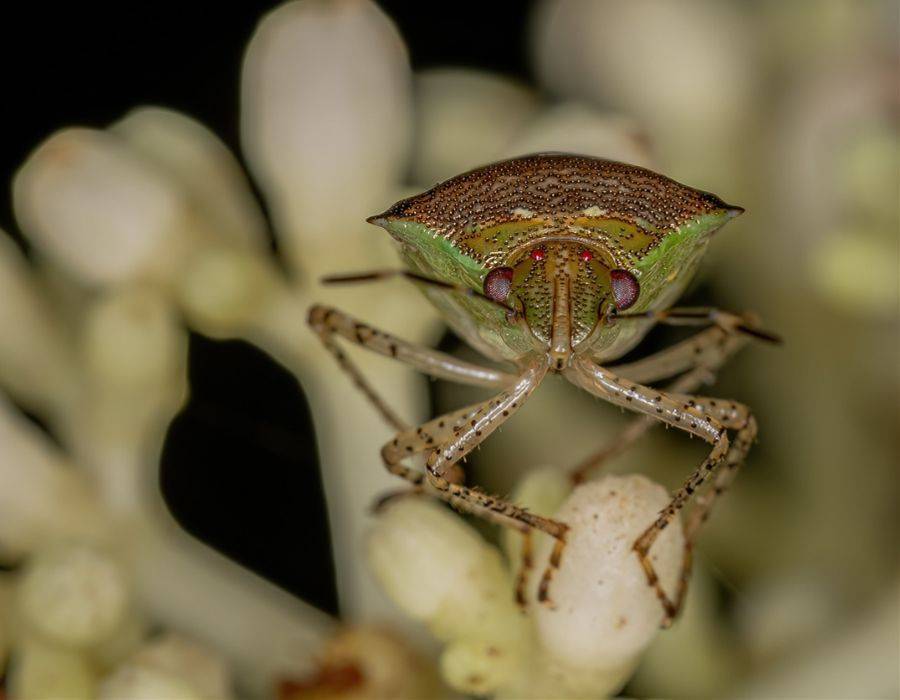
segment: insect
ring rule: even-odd
[[[333,308],[313,306],[308,321],[333,356],[398,433],[380,451],[385,467],[395,475],[467,512],[521,531],[526,538],[516,597],[523,603],[526,576],[531,566],[531,531],[536,528],[556,539],[538,587],[538,600],[551,605],[550,584],[564,552],[567,526],[464,484],[459,462],[516,412],[548,373],[557,373],[593,395],[640,414],[617,439],[572,471],[573,481],[582,481],[609,459],[639,438],[652,424],[664,423],[707,441],[710,453],[671,498],[670,503],[634,543],[633,549],[662,606],[665,626],[680,612],[687,590],[694,539],[718,496],[729,486],[755,438],[758,427],[750,410],[739,402],[692,395],[749,337],[778,342],[775,336],[757,328],[753,318],[711,308],[671,309],[696,269],[713,232],[744,210],[643,168],[585,156],[562,154],[535,154],[488,165],[450,179],[421,194],[399,202],[368,222],[382,226],[398,243],[406,268],[326,278],[331,282],[364,282],[402,274],[418,284],[456,334],[485,356],[510,366],[508,371],[479,366],[381,332]],[[395,415],[338,347],[336,337],[396,359],[434,377],[498,389],[493,397],[410,428]],[[695,504],[685,520],[685,551],[678,589],[671,598],[660,585],[649,552],[656,538],[692,498]],[[685,341],[636,362],[606,366],[634,347],[655,323],[705,326]],[[403,463],[411,456],[425,454],[424,473]],[[664,389],[647,385],[673,379]]]

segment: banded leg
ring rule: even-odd
[[[643,383],[653,382],[673,376],[683,372],[687,372],[664,389],[671,393],[686,393],[693,392],[704,383],[710,383],[717,369],[748,342],[748,338],[727,327],[715,326],[703,331],[694,336],[650,356],[631,363],[612,366],[610,370],[622,378]],[[659,424],[652,416],[643,415],[634,419],[609,443],[577,465],[569,474],[575,485],[585,481],[608,461],[626,450],[637,441],[652,427]],[[739,317],[734,317],[736,324]]]
[[[471,385],[499,388],[515,382],[515,376],[504,372],[466,362],[432,349],[413,344],[371,327],[338,310],[315,304],[309,309],[308,322],[319,337],[325,347],[387,422],[399,432],[409,427],[381,398],[355,365],[338,347],[335,338],[339,337],[377,353],[398,360],[428,375]]]
[[[468,454],[517,411],[546,374],[547,366],[541,360],[536,362],[510,387],[491,399],[432,420],[415,429],[403,431],[382,448],[382,457],[387,469],[419,486],[425,484],[428,490],[457,508],[497,524],[515,528],[527,538],[516,595],[523,601],[524,579],[529,567],[530,543],[527,539],[532,529],[536,528],[555,538],[558,543],[563,541],[568,527],[562,523],[536,515],[505,500],[451,481],[447,476],[454,465]],[[422,452],[428,452],[424,475],[401,464],[404,458]],[[552,558],[552,569],[559,566],[559,555]],[[544,578],[549,582],[552,572],[549,566]],[[562,552],[558,545],[555,551]]]
[[[622,378],[584,358],[575,358],[571,368],[564,373],[569,380],[591,393],[612,403],[653,417],[662,422],[699,437],[712,445],[709,455],[673,495],[669,504],[660,513],[656,520],[635,542],[634,549],[650,583],[665,610],[664,625],[669,624],[678,611],[678,607],[663,589],[648,554],[650,548],[658,536],[709,477],[726,459],[732,449],[724,424],[697,400],[640,385]],[[679,606],[684,594],[681,588],[686,588],[686,576],[685,583],[679,586]]]
[[[688,514],[684,527],[684,549],[682,566],[675,598],[671,610],[666,609],[667,615],[663,623],[667,627],[680,611],[685,601],[692,568],[694,543],[700,528],[708,518],[715,500],[730,486],[747,455],[757,435],[757,423],[748,407],[739,403],[704,397],[680,396],[686,403],[695,406],[719,420],[727,429],[736,431],[722,466],[717,472],[710,489],[697,496],[695,506]],[[643,551],[644,558],[661,530],[658,519],[635,541],[635,550],[640,557]]]

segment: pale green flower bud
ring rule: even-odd
[[[24,258],[4,232],[0,230],[0,330],[0,384],[32,408],[57,409],[65,400],[75,380],[69,342],[56,315]]]
[[[96,676],[88,657],[83,652],[57,647],[35,639],[27,639],[17,647],[15,659],[10,669],[8,685],[9,697],[24,700],[39,699],[94,700],[97,681]]]
[[[0,550],[5,558],[23,557],[48,540],[62,537],[97,536],[107,528],[106,518],[85,474],[74,469],[42,433],[0,395],[0,485]]]
[[[510,652],[508,648],[480,639],[463,639],[450,642],[443,651],[440,662],[442,676],[450,686],[461,692],[477,695],[489,694],[509,684],[521,671],[522,654]]]
[[[94,380],[120,390],[141,387],[155,393],[176,381],[183,366],[183,356],[186,350],[184,335],[170,306],[157,290],[147,287],[130,287],[105,296],[90,308],[86,317],[83,338],[84,359]],[[148,398],[142,395],[142,402]]]
[[[112,636],[125,619],[130,603],[129,584],[125,573],[117,561],[100,550],[82,545],[56,546],[38,555],[29,565],[20,583],[17,598],[18,614],[28,629],[57,644],[78,648],[91,647]]]
[[[259,256],[247,252],[221,247],[208,250],[193,259],[189,265],[178,289],[180,303],[191,325],[207,335],[219,338],[229,338],[248,330],[263,311],[262,307],[272,299],[271,295],[277,291],[281,285],[272,266]]]
[[[185,680],[164,671],[137,665],[125,664],[103,680],[98,689],[97,700],[169,700],[208,700],[196,691]]]
[[[520,633],[520,616],[513,603],[510,579],[498,551],[483,541],[480,535],[461,519],[435,502],[422,498],[405,498],[388,506],[370,533],[368,547],[370,565],[388,595],[408,614],[428,623],[435,635],[444,640],[467,638],[510,640]]]

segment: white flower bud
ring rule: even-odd
[[[408,614],[427,623],[433,634],[448,643],[440,662],[444,680],[462,692],[488,693],[507,683],[514,674],[533,639],[529,622],[515,604],[513,586],[498,550],[484,542],[478,533],[455,514],[433,501],[420,498],[405,498],[388,506],[371,532],[368,543],[369,560],[375,574],[390,597]]]
[[[43,434],[0,395],[0,482],[3,486],[0,490],[0,552],[6,557],[23,556],[46,540],[60,537],[95,536],[106,528],[106,520],[84,474],[68,465]]]
[[[404,498],[387,507],[370,533],[368,544],[369,562],[376,576],[390,597],[409,615],[427,622],[436,636],[444,640],[470,638],[509,641],[521,634],[522,617],[515,608],[511,582],[498,551],[483,541],[480,535],[456,515],[432,501],[422,498]]]
[[[208,700],[193,689],[187,681],[160,670],[129,664],[125,664],[103,680],[98,689],[97,700],[169,700]]]
[[[268,198],[287,257],[296,269],[305,271],[304,260],[321,258],[323,249],[344,255],[366,247],[373,235],[361,222],[390,203],[387,198],[405,168],[411,128],[410,74],[405,46],[392,23],[374,3],[364,0],[348,2],[300,0],[281,5],[262,20],[248,47],[243,68],[242,99],[242,141],[248,161]]]
[[[477,695],[487,695],[510,683],[521,670],[521,654],[511,653],[506,648],[481,639],[463,639],[451,642],[445,647],[440,660],[441,673],[445,681],[452,687],[460,692]]]
[[[653,521],[670,498],[665,490],[641,475],[607,477],[577,487],[554,517],[570,525],[561,565],[552,582],[550,593],[553,607],[532,602],[539,638],[547,653],[568,665],[615,672],[618,668],[632,666],[660,629],[663,611],[632,548],[635,541]],[[651,550],[651,558],[664,589],[673,596],[680,572],[683,552],[683,535],[677,518],[662,533]],[[538,567],[547,560],[548,542],[542,542],[543,555],[535,557]]]
[[[58,320],[24,258],[4,232],[0,230],[0,384],[31,407],[41,409],[57,409],[67,396],[75,379],[72,359],[69,352],[71,344],[65,336]]]
[[[563,698],[567,700],[593,700],[614,696],[625,684],[633,672],[638,660],[613,667],[574,665],[546,653],[535,652],[523,665],[520,672],[495,696],[496,700],[545,700],[549,698]]]
[[[159,172],[129,148],[125,142],[110,133],[81,128],[69,128],[53,135],[31,154],[14,178],[13,195],[16,216],[23,230],[39,250],[56,263],[88,284],[107,284],[143,274],[170,275],[181,246],[186,245],[186,203],[180,191]]]
[[[242,169],[230,151],[216,135],[199,122],[176,111],[155,107],[142,107],[132,111],[121,120],[110,127],[110,131],[124,138],[141,156],[180,183],[195,205],[199,207],[213,234],[246,247],[263,250],[267,244],[266,225]]]
[[[647,138],[635,122],[622,116],[597,111],[583,104],[572,102],[555,106],[544,111],[528,124],[505,150],[509,156],[548,151],[558,151],[590,155],[646,167],[653,166],[653,160],[647,145]]]
[[[184,337],[170,306],[156,289],[145,287],[129,287],[104,296],[88,310],[83,339],[83,350],[86,364],[94,379],[104,384],[124,388],[149,387],[153,389],[170,384],[182,366],[185,347]]]
[[[226,700],[233,697],[230,674],[224,660],[217,654],[204,646],[175,634],[170,633],[150,642],[136,653],[120,670],[104,683],[102,697],[117,697],[112,694],[119,683],[123,683],[127,680],[138,681],[138,686],[143,687],[151,678],[155,682],[162,679],[185,686],[191,696],[209,700]]]
[[[24,700],[39,699],[94,700],[97,680],[89,659],[85,654],[76,651],[59,648],[34,639],[27,639],[17,647],[15,658],[10,669],[8,685],[9,697]]]
[[[416,137],[413,179],[429,185],[499,158],[512,139],[534,115],[538,102],[536,94],[525,86],[503,76],[469,69],[454,68],[429,70],[418,73],[415,79],[416,107]]]
[[[753,110],[752,102],[760,75],[755,53],[756,41],[754,24],[743,17],[737,3],[697,0],[687,3],[673,3],[666,0],[643,0],[639,2],[618,2],[611,0],[545,0],[538,8],[533,41],[537,72],[543,85],[565,97],[587,99],[599,105],[612,104],[637,118],[649,131],[665,162],[676,163],[682,168],[680,176],[690,178],[689,170],[703,178],[709,178],[714,161],[707,155],[721,152],[716,146],[733,147],[735,136]],[[639,52],[633,50],[635,37],[677,37],[677,48],[665,41],[644,41]]]
[[[49,640],[67,646],[82,648],[95,645],[111,636],[124,620],[129,604],[129,588],[125,573],[114,559],[99,550],[82,545],[57,546],[40,554],[30,563],[19,586],[17,605],[20,616],[29,628]]]
[[[273,267],[259,256],[227,248],[212,248],[191,261],[178,288],[179,300],[191,326],[212,337],[223,338],[233,337],[251,326],[259,314],[261,307],[268,301],[280,282]]]

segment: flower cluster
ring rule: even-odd
[[[596,697],[617,693],[627,681],[641,695],[895,694],[888,620],[896,622],[890,483],[895,469],[894,427],[874,407],[899,385],[882,370],[896,361],[883,324],[896,336],[896,252],[897,70],[879,47],[890,46],[888,1],[855,12],[845,0],[744,3],[695,0],[689,3],[546,0],[537,4],[529,40],[543,94],[502,76],[455,67],[414,72],[393,22],[370,0],[294,0],[264,17],[247,47],[241,83],[241,139],[244,159],[265,200],[282,260],[270,253],[267,226],[236,157],[204,125],[172,110],[141,106],[106,128],[69,128],[52,135],[31,154],[12,182],[15,214],[31,256],[0,235],[0,572],[0,662],[11,697],[226,697],[280,694],[285,698],[437,697],[455,691],[500,697]],[[330,302],[410,341],[434,345],[443,330],[423,299],[398,280],[371,292],[317,287],[322,274],[396,266],[391,242],[365,225],[365,217],[435,181],[498,158],[544,150],[579,152],[649,166],[742,202],[757,218],[717,242],[715,266],[705,277],[723,305],[753,306],[791,341],[783,353],[744,362],[730,388],[754,405],[762,422],[766,469],[742,478],[704,541],[684,619],[657,636],[661,610],[629,546],[667,499],[661,486],[683,476],[693,452],[658,435],[614,466],[651,477],[607,475],[572,491],[562,470],[525,471],[537,463],[566,466],[612,435],[616,418],[551,381],[471,462],[475,481],[570,524],[570,543],[552,589],[553,607],[539,605],[533,592],[551,543],[537,542],[524,614],[512,599],[521,542],[508,532],[497,547],[450,510],[426,500],[401,497],[373,518],[370,501],[397,484],[377,463],[388,430],[302,323],[311,302]],[[164,432],[186,397],[187,330],[218,338],[240,338],[258,346],[296,375],[311,403],[328,508],[344,627],[184,535],[168,514],[154,479]],[[410,420],[426,418],[430,389],[420,376],[360,353],[357,361],[393,408]],[[652,550],[665,587],[674,587],[682,552],[680,528],[670,527]],[[866,472],[848,496],[846,469],[862,455]],[[438,387],[435,402],[457,407],[469,394]],[[719,615],[725,581],[732,588],[730,616]],[[848,632],[821,645],[814,640],[837,625]],[[871,46],[847,60],[848,47]],[[54,439],[25,416],[37,416]]]

